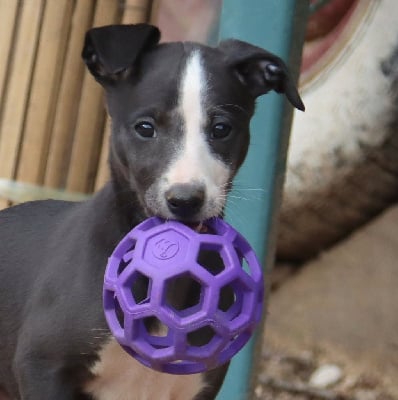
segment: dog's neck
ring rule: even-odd
[[[122,238],[126,234],[134,227],[148,217],[145,213],[137,198],[136,194],[133,190],[117,181],[111,179],[86,205],[86,212],[92,215],[91,219],[93,223],[87,227],[88,233],[97,244],[103,248],[113,249]]]
[[[148,217],[138,198],[136,192],[127,184],[114,179],[111,179],[108,185],[110,191],[109,195],[114,203],[112,206],[113,210],[117,214],[120,221],[120,226],[130,229]]]

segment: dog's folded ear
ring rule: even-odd
[[[134,25],[111,25],[91,29],[86,34],[85,41],[82,53],[82,57],[86,64],[89,70],[100,83],[110,83],[129,75],[134,64],[142,53],[149,49],[158,43],[160,39],[160,32],[158,28],[147,24],[138,24]]]
[[[299,110],[304,111],[305,107],[294,84],[292,82],[285,64],[280,58],[269,52],[245,42],[239,40],[231,39],[220,43],[219,48],[224,54],[227,64],[233,68],[239,79],[248,89],[252,96],[257,97],[272,90],[278,93],[284,93],[291,104]]]

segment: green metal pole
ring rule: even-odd
[[[226,211],[226,219],[246,237],[257,253],[259,259],[265,260],[265,272],[271,268],[274,254],[275,222],[281,195],[289,133],[292,119],[292,108],[283,97],[270,93],[258,101],[256,114],[252,121],[251,130],[252,134],[248,157],[235,181],[235,188]],[[308,13],[309,1],[303,0],[224,0],[221,13],[219,37],[244,40],[273,52],[285,60],[289,66],[293,77],[297,79],[299,70],[304,33]],[[233,359],[225,381],[217,400],[241,400],[253,398],[253,379],[258,368],[257,351],[260,347],[261,334],[257,336]],[[235,202],[235,196],[249,199]]]

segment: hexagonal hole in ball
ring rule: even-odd
[[[186,355],[187,359],[199,361],[200,360],[204,360],[209,368],[211,364],[213,368],[216,365],[217,354],[226,343],[227,338],[222,337],[216,330],[216,329],[209,325],[205,325],[187,333],[186,338],[187,344],[189,345],[186,350]]]
[[[207,247],[206,245],[202,245],[198,253],[197,262],[209,272],[215,276],[219,274],[225,270],[225,266],[223,258],[220,254],[221,248],[212,246],[213,247]]]
[[[208,325],[206,325],[196,330],[192,331],[187,334],[187,340],[188,344],[195,347],[199,347],[204,346],[210,343],[211,340],[215,337],[216,333],[212,327]]]
[[[148,341],[154,348],[159,349],[168,347],[171,345],[169,335],[169,328],[156,317],[152,316],[143,318],[143,322],[146,332],[147,338],[148,336]]]
[[[246,259],[244,255],[241,250],[237,247],[235,247],[239,260],[243,270],[250,276],[252,276],[252,272]]]
[[[151,285],[151,279],[138,271],[136,271],[133,276],[130,289],[131,289],[131,293],[134,300],[136,304],[141,304],[148,303],[150,299]]]
[[[150,365],[154,362],[167,359],[170,360],[174,358],[174,334],[172,330],[167,329],[156,316],[148,316],[146,317],[133,319],[130,333],[131,337],[130,347],[135,353],[136,358],[141,361],[146,365]]]
[[[133,252],[135,248],[136,243],[134,240],[131,245],[127,250],[124,255],[121,259],[117,270],[117,276],[119,276],[124,270],[131,261],[133,257]]]
[[[202,285],[195,277],[188,273],[185,273],[174,278],[170,279],[166,282],[165,295],[166,303],[182,317],[186,316],[190,314],[191,309],[201,304],[202,296]]]
[[[114,308],[117,320],[121,328],[124,329],[124,314],[122,310],[119,302],[116,296],[114,296],[115,307]]]
[[[242,294],[236,286],[236,282],[232,282],[232,283],[222,287],[219,292],[218,309],[222,311],[227,317],[229,321],[230,321],[236,317],[241,313],[242,309]]]

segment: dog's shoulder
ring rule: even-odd
[[[8,224],[7,229],[11,227],[14,223],[19,225],[31,223],[35,219],[44,221],[56,216],[73,207],[76,203],[66,201],[52,200],[41,200],[39,201],[32,201],[23,203],[4,209],[0,211],[0,231],[4,229],[6,224]]]
[[[0,211],[0,254],[11,246],[18,246],[25,242],[25,246],[32,242],[38,243],[41,238],[48,237],[63,218],[66,212],[72,207],[74,207],[73,203],[63,201],[47,200],[42,201],[35,201],[24,203],[10,207]]]

